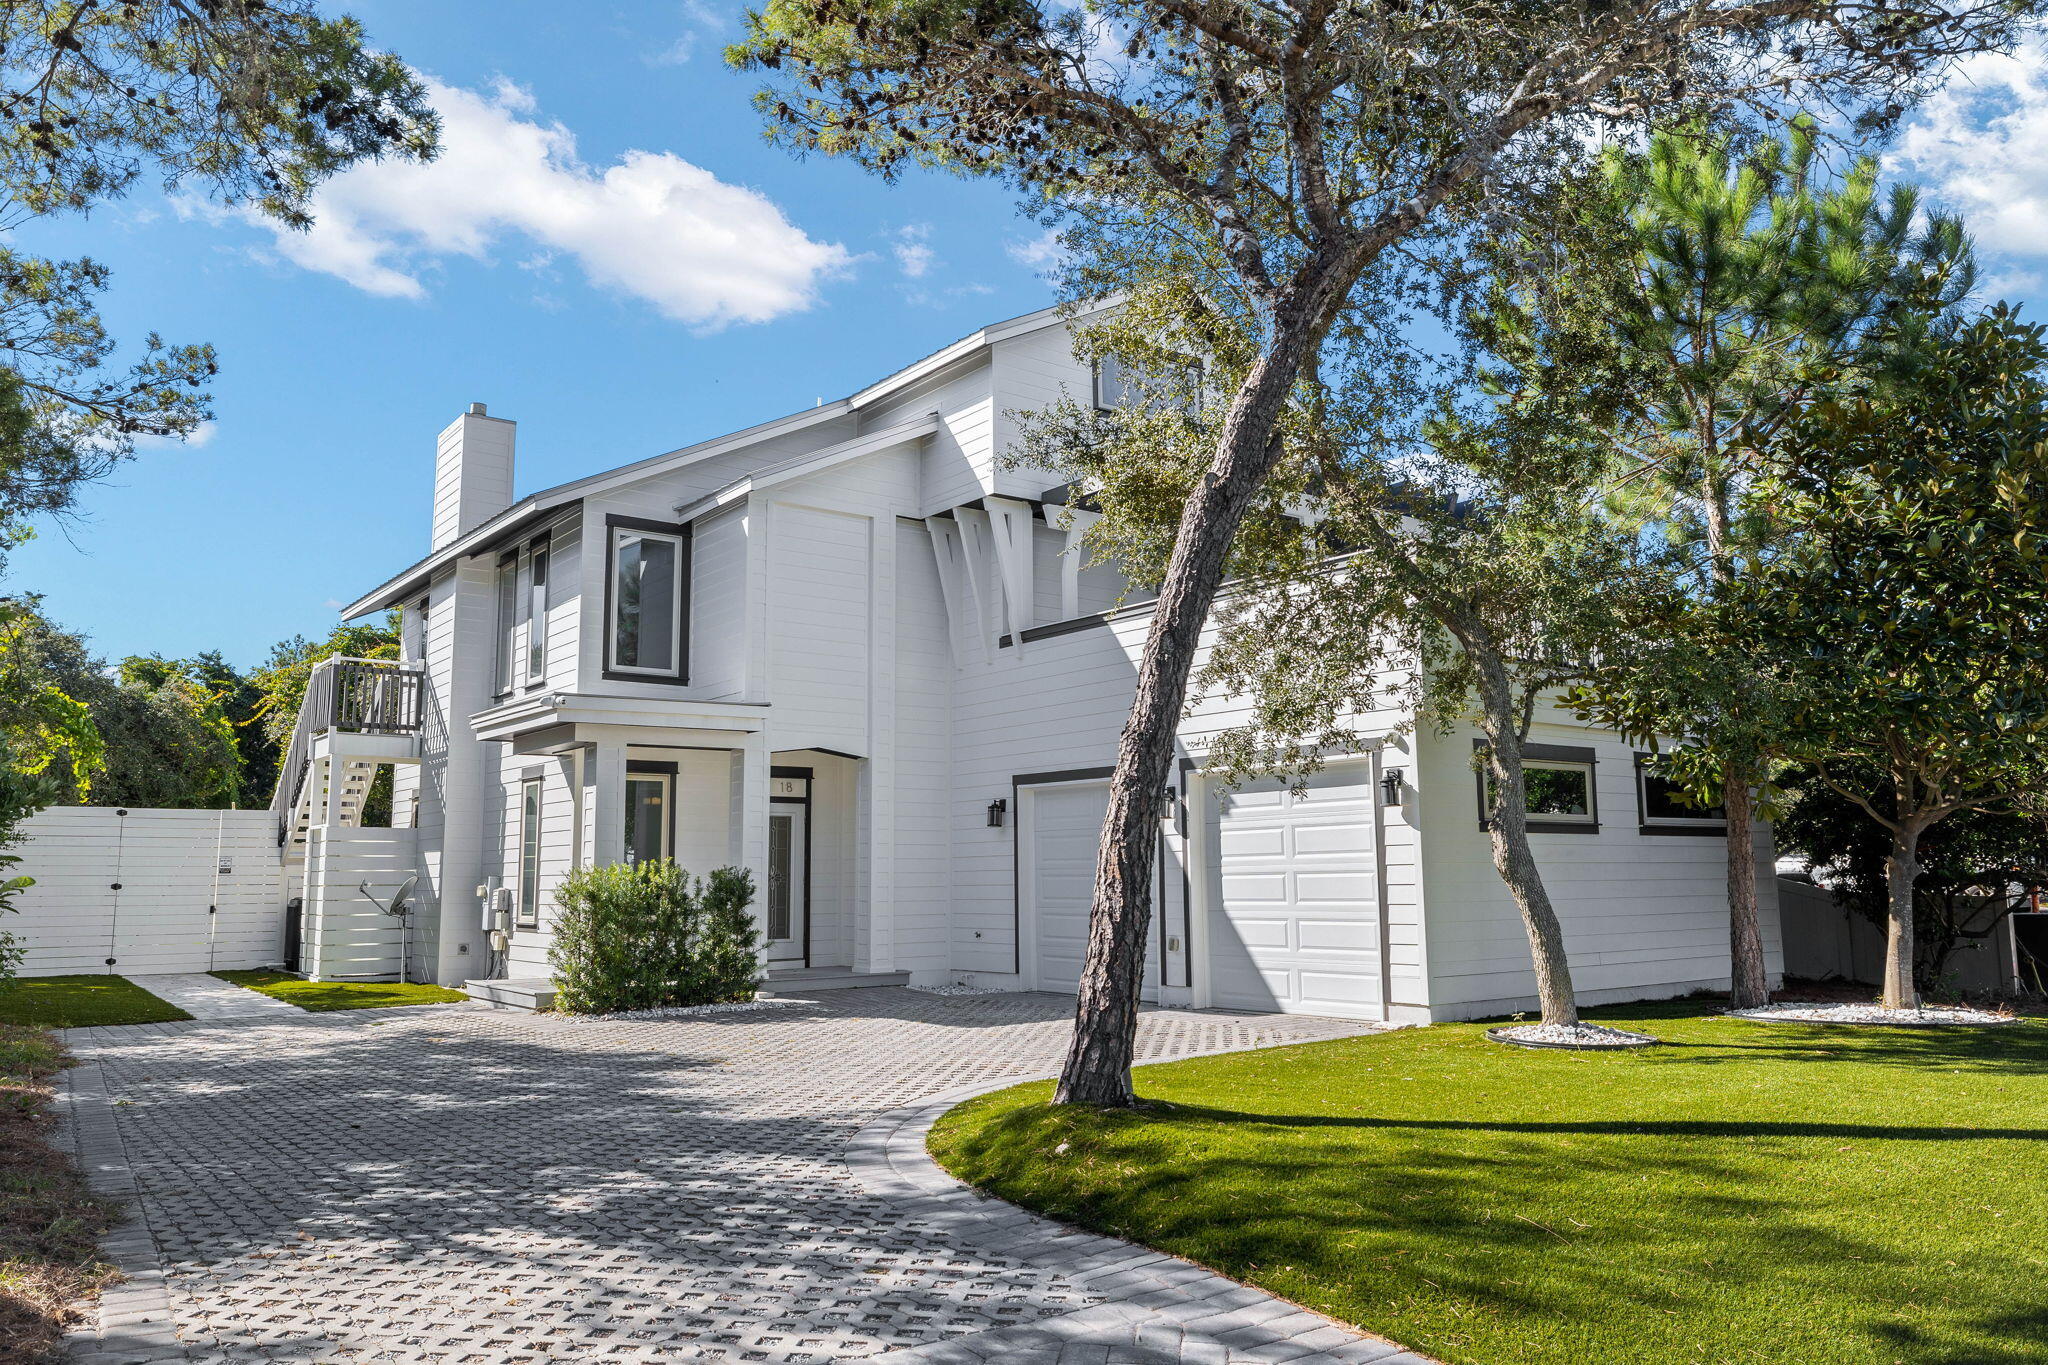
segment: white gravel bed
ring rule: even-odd
[[[1631,1048],[1654,1044],[1661,1041],[1651,1036],[1593,1024],[1582,1023],[1569,1026],[1537,1023],[1499,1027],[1488,1031],[1488,1036],[1498,1041],[1527,1046],[1588,1049]]]
[[[934,986],[912,986],[907,989],[934,995],[955,997],[962,996],[980,996],[1013,993],[1012,988],[979,986],[960,984],[949,984]]]
[[[779,997],[774,998],[679,1007],[668,1007],[601,1014],[564,1014],[560,1016],[571,1021],[592,1023],[676,1019],[707,1015],[748,1012],[815,1003],[807,1000]]]
[[[1727,1011],[1730,1017],[1766,1021],[1905,1026],[1976,1026],[2010,1024],[2017,1021],[2014,1015],[1966,1007],[1924,1007],[1916,1009],[1889,1010],[1873,1003],[1786,1002],[1756,1008]]]

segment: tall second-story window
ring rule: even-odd
[[[525,677],[530,684],[545,681],[546,670],[548,586],[551,555],[549,541],[543,540],[536,543],[531,550],[528,573],[528,597]]]
[[[499,694],[509,692],[514,680],[515,646],[518,621],[518,592],[519,562],[516,554],[507,554],[498,562],[496,584],[496,647],[493,691]]]
[[[688,537],[680,528],[616,517],[609,526],[607,673],[617,678],[675,682],[687,681],[686,609],[688,589]]]

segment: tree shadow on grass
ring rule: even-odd
[[[1442,1357],[1490,1361],[1905,1362],[1909,1365],[2019,1365],[2048,1359],[2038,1345],[2041,1323],[1996,1243],[1979,1236],[1951,1245],[1863,1212],[1867,1198],[1837,1144],[1895,1140],[1938,1145],[1950,1170],[1973,1159],[1955,1142],[2048,1139],[2048,1126],[1764,1120],[1519,1118],[1517,1102],[1494,1089],[1500,1115],[1276,1113],[1212,1104],[1156,1103],[1132,1114],[1027,1106],[961,1127],[947,1164],[1000,1194],[1065,1219],[1170,1250]],[[1943,1279],[1968,1288],[1957,1298],[1927,1292]],[[1679,1076],[1657,1076],[1644,1085],[1682,1088]],[[1901,1040],[1919,1065],[1924,1045]]]
[[[1159,1123],[1198,1122],[1289,1128],[1405,1129],[1483,1133],[1691,1138],[1811,1138],[1948,1142],[1990,1140],[2048,1140],[2048,1127],[1980,1127],[1838,1123],[1805,1121],[1625,1120],[1603,1121],[1572,1120],[1438,1119],[1377,1116],[1293,1115],[1171,1104],[1147,1110],[1147,1118]]]

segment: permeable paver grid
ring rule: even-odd
[[[265,1017],[72,1032],[82,1146],[125,1152],[179,1345],[190,1360],[498,1364],[550,1361],[830,1361],[909,1351],[917,1358],[1178,1361],[1325,1358],[1319,1349],[1220,1349],[1118,1302],[1121,1282],[1024,1252],[1049,1224],[1012,1224],[1008,1244],[951,1225],[943,1208],[893,1196],[848,1169],[848,1144],[882,1116],[948,1090],[1056,1068],[1071,1025],[1072,1000],[1042,995],[941,996],[901,989],[861,989],[769,1009],[665,1021],[579,1022],[456,1006]],[[1342,1036],[1371,1026],[1297,1017],[1154,1010],[1144,1016],[1139,1053],[1156,1058]],[[108,1361],[146,1358],[114,1322],[77,1349]],[[1249,1320],[1274,1319],[1273,1300],[1239,1288]],[[1394,1348],[1362,1345],[1327,1358],[1376,1359]]]

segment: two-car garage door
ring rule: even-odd
[[[1206,964],[1209,1002],[1216,1007],[1372,1018],[1381,1017],[1381,933],[1374,830],[1375,794],[1368,763],[1334,764],[1312,777],[1300,795],[1278,781],[1257,782],[1223,794],[1210,806],[1208,904],[1195,970]],[[1028,969],[1039,990],[1075,991],[1085,953],[1098,842],[1107,802],[1107,783],[1077,781],[1020,792],[1028,812],[1020,832]],[[1146,996],[1158,993],[1160,925],[1147,938]]]

